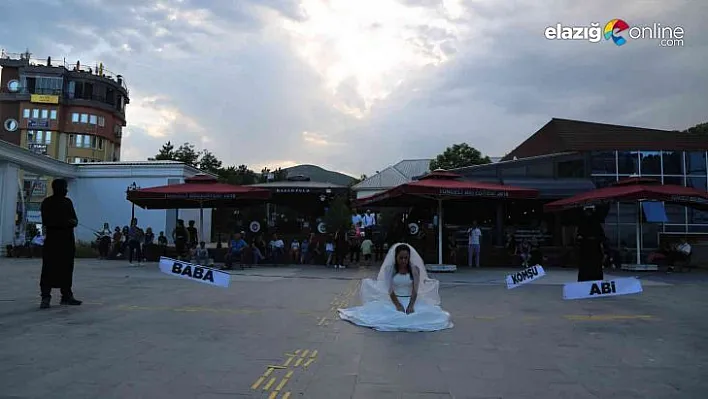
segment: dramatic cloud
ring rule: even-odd
[[[429,158],[453,143],[466,142],[493,156],[502,156],[553,116],[678,130],[708,120],[708,77],[704,72],[708,49],[708,30],[701,17],[708,14],[708,3],[692,1],[620,3],[603,0],[589,3],[521,0],[501,3],[488,0],[249,0],[227,1],[187,0],[123,0],[4,0],[0,6],[0,46],[14,53],[29,48],[35,56],[94,64],[100,61],[110,70],[124,75],[131,90],[127,129],[123,143],[123,159],[143,159],[155,154],[166,139],[178,144],[187,141],[210,150],[227,163],[248,164],[254,168],[310,163],[356,175],[375,171],[404,158]],[[615,17],[634,25],[660,24],[683,27],[686,36],[683,47],[660,47],[658,40],[631,40],[621,48],[603,39],[600,43],[578,40],[546,40],[544,29],[555,24],[586,26],[593,22],[604,24]],[[51,16],[52,24],[26,24],[26,15]]]

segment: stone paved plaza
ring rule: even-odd
[[[452,274],[434,275],[441,280],[442,306],[454,316],[455,328],[437,333],[381,333],[336,320],[335,308],[358,304],[358,284],[361,278],[375,275],[376,269],[334,270],[319,267],[259,268],[233,272],[231,287],[225,290],[161,274],[154,263],[138,269],[124,262],[77,260],[74,291],[85,305],[73,308],[58,305],[58,291],[51,310],[38,310],[39,260],[0,260],[0,398],[69,398],[73,399],[146,398],[358,398],[544,398],[580,399],[591,398],[707,398],[708,394],[708,280],[702,272],[668,275],[642,275],[645,292],[640,295],[578,301],[562,301],[562,283],[574,281],[575,271],[552,268],[544,279],[509,291],[502,282],[507,270],[495,269],[462,270]]]

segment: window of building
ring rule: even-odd
[[[671,204],[665,204],[665,209],[668,221],[667,224],[685,224],[686,218],[686,211],[684,206]]]
[[[81,114],[80,117],[80,122],[83,123],[88,123],[89,118],[88,114]]]
[[[663,173],[665,175],[682,175],[683,173],[682,163],[683,163],[683,151],[663,151],[662,155]],[[643,175],[644,173],[643,169],[642,171]]]
[[[48,77],[45,76],[41,77],[36,77],[35,84],[35,94],[57,95],[61,94],[63,83],[63,78],[59,77]]]
[[[72,119],[71,119],[73,123],[79,123],[79,113],[72,113]]]
[[[96,125],[97,123],[97,116],[95,115],[89,115],[89,123],[93,125]]]
[[[641,175],[662,175],[662,169],[661,152],[657,151],[642,151],[639,153],[640,159],[640,165]]]
[[[53,110],[55,109],[51,110],[49,114],[49,118],[52,120],[56,120],[57,118],[57,110]]]
[[[49,117],[49,110],[47,109],[44,109],[40,110],[40,118],[43,119],[48,119]]]
[[[585,177],[584,164],[584,160],[571,160],[569,161],[563,161],[558,163],[558,178],[581,178]]]
[[[32,118],[37,119],[39,118],[40,114],[40,110],[38,109],[33,109],[32,112]]]
[[[105,126],[105,118],[102,116],[98,116],[98,126],[103,127]]]
[[[596,151],[591,153],[591,173],[599,175],[616,175],[616,156],[614,151]]]
[[[34,131],[30,130],[28,131],[27,132],[27,143],[34,143]]]
[[[52,136],[52,132],[50,131],[46,131],[45,134],[45,143],[47,144],[51,144]]]
[[[617,180],[616,176],[593,176],[592,179],[593,183],[595,184],[596,188],[602,188],[607,187],[616,182]]]
[[[27,108],[23,110],[23,118],[30,118],[31,112],[31,110]]]
[[[663,179],[663,184],[670,185],[675,185],[684,186],[684,177],[682,176],[664,176]]]
[[[44,131],[40,130],[36,131],[35,132],[35,142],[38,143],[43,143],[44,137]]]
[[[687,174],[698,175],[706,175],[706,151],[693,151],[691,152],[686,152],[686,168]]]
[[[639,168],[639,151],[618,151],[618,173],[621,175],[631,175],[640,173]]]
[[[68,88],[67,90],[68,96],[71,100],[72,99],[75,97],[76,88],[76,84],[74,81],[70,81],[68,84]]]

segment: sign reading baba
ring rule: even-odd
[[[586,299],[624,295],[635,294],[643,292],[640,280],[636,278],[620,278],[606,281],[603,280],[571,283],[564,285],[563,292],[563,298],[567,300],[580,299]]]
[[[506,278],[507,288],[512,289],[538,279],[545,276],[545,272],[542,266],[536,265],[514,274],[508,275]]]
[[[163,273],[195,281],[202,283],[227,288],[230,283],[230,274],[207,267],[179,261],[172,258],[160,257],[159,268]]]

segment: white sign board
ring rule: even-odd
[[[508,289],[512,289],[538,279],[545,276],[545,272],[542,266],[538,265],[527,268],[517,273],[506,276],[506,283]]]
[[[159,268],[163,273],[206,284],[221,287],[228,287],[230,283],[230,274],[214,269],[177,260],[165,257],[161,257],[159,263]]]
[[[603,281],[604,280],[570,283],[564,285],[563,292],[563,298],[567,300],[580,299],[585,299],[615,296],[642,293],[642,288],[640,280],[636,278],[618,278],[618,279]]]

